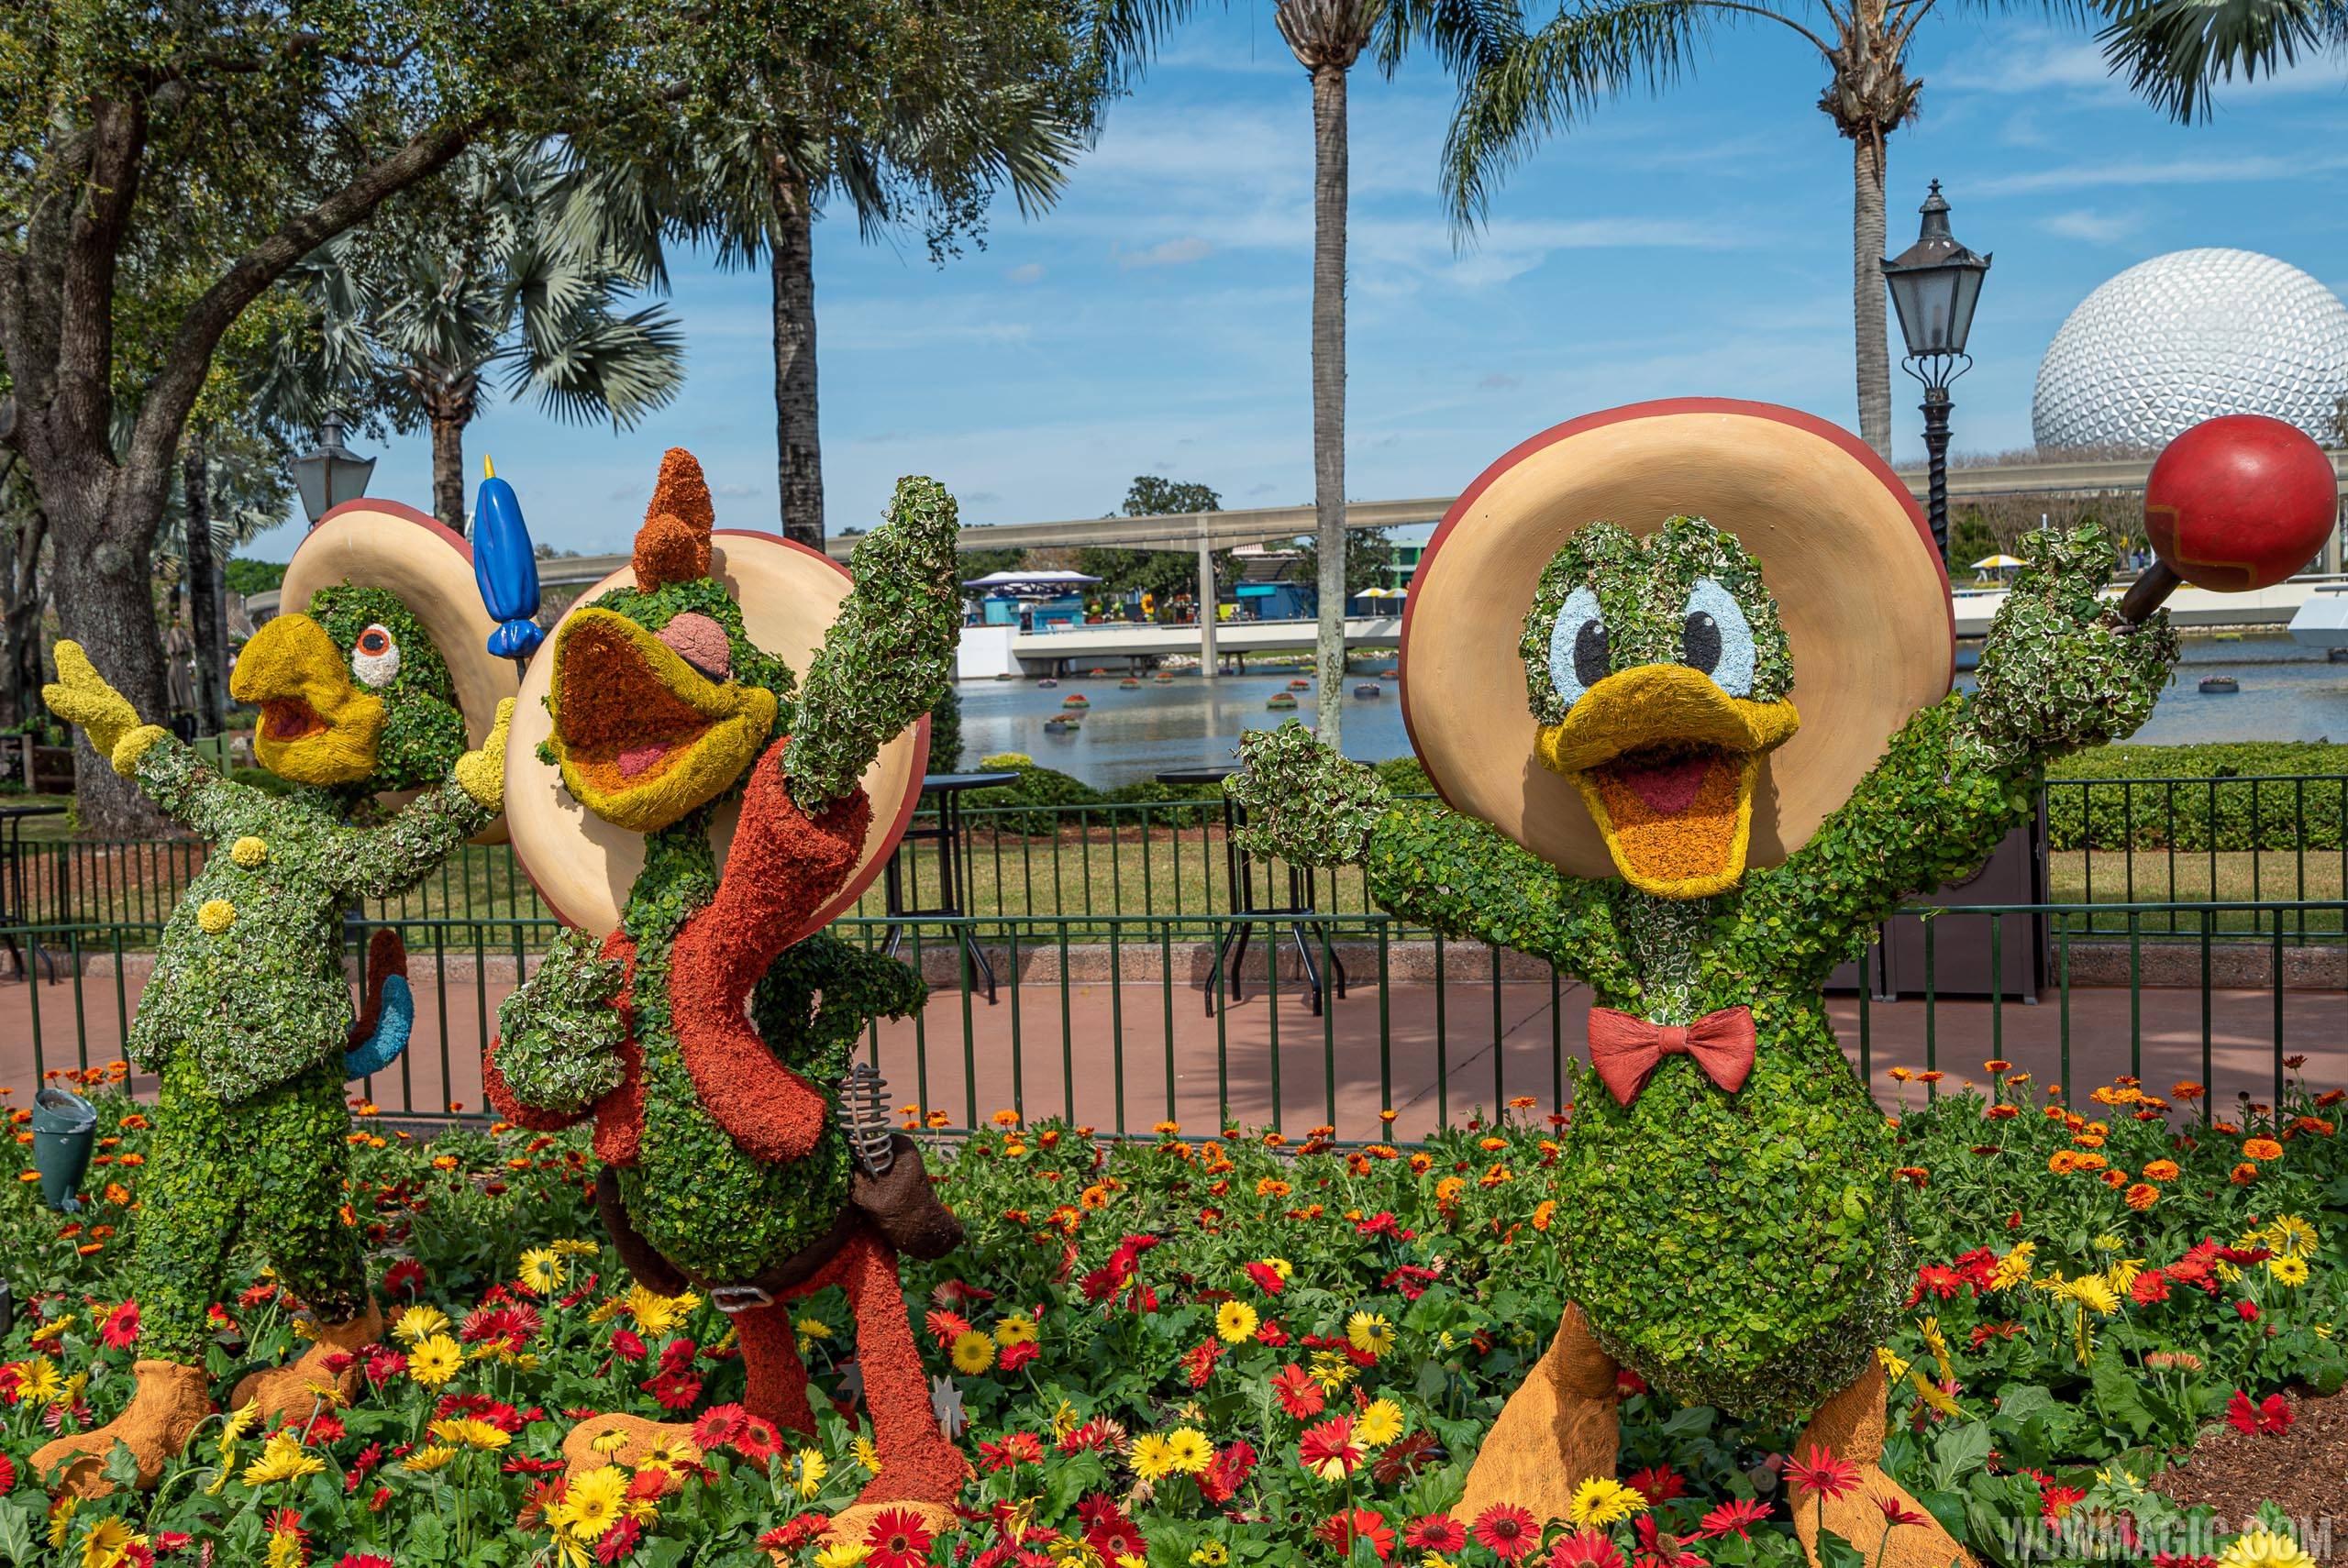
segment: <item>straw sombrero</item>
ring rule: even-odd
[[[1844,801],[1908,717],[1947,693],[1954,668],[1954,621],[1945,573],[1913,497],[1884,460],[1853,435],[1825,421],[1778,405],[1720,399],[1675,399],[1630,405],[1570,420],[1526,441],[1489,468],[1447,512],[1425,551],[1407,601],[1400,669],[1404,717],[1415,750],[1444,798],[1568,873],[1593,878],[1615,875],[1614,864],[1574,784],[1539,762],[1519,642],[1541,571],[1567,536],[1585,524],[1606,519],[1644,536],[1678,513],[1700,516],[1735,536],[1758,559],[1789,638],[1800,731],[1767,757],[1754,802],[1748,864],[1781,863]]]
[[[525,674],[505,756],[507,819],[517,853],[541,895],[561,918],[601,937],[613,930],[645,860],[646,836],[606,822],[584,809],[565,788],[557,767],[540,758],[537,750],[552,731],[546,701],[555,659],[541,654]],[[771,534],[723,529],[711,532],[708,571],[739,604],[749,640],[781,660],[802,679],[854,583],[845,568],[815,551]],[[885,866],[917,804],[929,745],[926,717],[886,742],[860,780],[872,806],[871,826],[856,869],[843,889],[791,938],[796,942],[851,907]],[[586,590],[565,614],[565,621],[611,591],[637,586],[636,570],[626,567]],[[739,814],[737,801],[719,808],[711,835],[721,867]],[[563,629],[559,622],[544,645],[551,651]]]
[[[348,584],[384,589],[395,594],[428,632],[449,671],[466,723],[469,745],[480,745],[492,729],[497,701],[515,694],[517,680],[511,663],[490,654],[485,643],[499,624],[487,613],[476,584],[471,547],[463,537],[418,510],[393,502],[362,499],[334,507],[305,536],[289,563],[280,591],[281,613],[305,612],[318,590]],[[505,835],[501,821],[473,841],[497,843]],[[404,801],[413,790],[384,795],[386,801]]]

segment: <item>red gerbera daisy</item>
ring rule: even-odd
[[[1828,1500],[1839,1499],[1857,1487],[1860,1478],[1858,1465],[1835,1455],[1823,1445],[1814,1445],[1800,1459],[1789,1459],[1785,1473],[1796,1488]]]
[[[1562,1536],[1553,1543],[1545,1560],[1548,1568],[1625,1568],[1623,1555],[1610,1537],[1596,1529],[1585,1528],[1570,1535]]]
[[[1466,1529],[1449,1515],[1429,1514],[1413,1518],[1404,1527],[1402,1537],[1404,1543],[1415,1549],[1447,1553],[1456,1552],[1464,1549],[1467,1540]]]
[[[1772,1511],[1770,1505],[1755,1499],[1736,1498],[1717,1507],[1706,1513],[1700,1521],[1700,1531],[1706,1537],[1716,1537],[1733,1533],[1741,1539],[1747,1539],[1750,1527],[1769,1518]]]
[[[1379,1562],[1390,1558],[1395,1543],[1395,1532],[1387,1526],[1382,1513],[1368,1508],[1355,1508],[1335,1514],[1316,1529],[1316,1537],[1340,1551],[1349,1553],[1356,1540],[1368,1540]]]
[[[1539,1544],[1540,1526],[1529,1511],[1510,1504],[1495,1504],[1479,1514],[1470,1527],[1474,1538],[1505,1562],[1513,1563],[1527,1555]]]
[[[1687,1493],[1685,1484],[1674,1470],[1667,1466],[1650,1466],[1633,1473],[1625,1484],[1640,1493],[1651,1507],[1681,1497]]]
[[[1335,1481],[1352,1474],[1364,1458],[1364,1451],[1354,1438],[1354,1422],[1349,1416],[1338,1416],[1306,1429],[1299,1440],[1299,1461],[1308,1471],[1325,1481]]]
[[[109,1349],[127,1349],[136,1339],[140,1325],[140,1309],[136,1300],[126,1300],[115,1308],[105,1320],[100,1330],[102,1342]]]
[[[1299,1364],[1291,1364],[1274,1375],[1270,1380],[1271,1386],[1284,1410],[1293,1419],[1302,1420],[1321,1413],[1325,1404],[1325,1395],[1320,1386]]]

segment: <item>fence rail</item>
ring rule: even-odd
[[[1159,1122],[1334,1129],[1349,1142],[1407,1135],[1512,1099],[1565,1109],[1585,1031],[1589,993],[1569,977],[1524,955],[1422,935],[1380,913],[1246,917],[1202,913],[961,917],[907,928],[900,955],[931,979],[928,1004],[910,1019],[874,1022],[864,1047],[902,1105],[934,1112],[947,1131],[980,1125],[996,1109],[1066,1118],[1123,1134]],[[2348,991],[2348,952],[2295,944],[2286,933],[2340,922],[2347,905],[2331,900],[2198,903],[1973,905],[1904,912],[1893,922],[1921,924],[1922,988],[1885,1000],[1866,984],[1829,1002],[1854,1067],[1877,1092],[1936,1096],[1995,1058],[2075,1092],[2125,1073],[2159,1088],[2184,1079],[2254,1099],[2280,1099],[2287,1072],[2305,1068],[2320,1082],[2348,1081],[2342,1006]],[[354,1091],[392,1116],[481,1116],[480,1059],[504,994],[526,975],[555,927],[550,920],[500,917],[353,922],[350,967],[375,924],[399,928],[409,947],[418,1020],[408,1054]],[[23,1085],[58,1068],[98,1069],[120,1058],[161,922],[92,927],[73,922],[0,928],[0,941],[34,961],[31,984],[0,985],[0,1085]],[[1983,997],[1947,995],[1938,955],[1944,922],[1987,921],[1992,983]],[[2046,931],[2046,987],[2039,1006],[2009,999],[1998,973]],[[965,981],[964,935],[988,955],[1004,982],[994,1003]],[[835,933],[876,949],[891,935],[886,920],[858,916],[836,923]],[[1262,938],[1249,958],[1234,958],[1223,941],[1247,924]],[[1329,983],[1316,1011],[1304,959]],[[2097,923],[2117,918],[2123,934],[2115,944]],[[2186,941],[2148,942],[2155,926]],[[1912,1092],[1886,1077],[1905,1067]]]
[[[2348,775],[2050,780],[2041,791],[2040,897],[2083,906],[2084,932],[2151,940],[2255,942],[2267,938],[2271,911],[2292,944],[2341,943],[2343,926],[2332,908],[2348,891]],[[1231,911],[1235,878],[1247,878],[1250,902],[1262,906],[1301,901],[1327,915],[1352,917],[1376,913],[1359,867],[1299,874],[1231,854],[1220,799],[1203,798],[1068,805],[985,803],[985,796],[966,797],[956,867],[961,911],[980,921],[1082,918],[1071,940],[1105,941],[1108,922],[1135,917],[1184,920]],[[0,921],[104,928],[161,923],[203,863],[204,845],[184,840],[78,840],[24,844],[0,872]],[[542,920],[551,916],[506,845],[467,845],[415,890],[364,906],[369,921]],[[936,847],[912,844],[902,853],[906,907],[929,908],[941,901]],[[2170,903],[2182,907],[2231,906],[2218,930],[2126,910]],[[878,919],[887,908],[877,884],[853,912]],[[927,933],[940,939],[947,926],[929,921]]]

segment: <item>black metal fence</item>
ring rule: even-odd
[[[979,1125],[996,1110],[1060,1116],[1123,1134],[1159,1122],[1333,1129],[1349,1142],[1407,1135],[1510,1100],[1565,1108],[1589,997],[1572,978],[1523,955],[1434,938],[1376,912],[1242,915],[1197,909],[1191,912],[1004,914],[931,920],[903,931],[900,955],[931,979],[928,1005],[912,1019],[874,1023],[866,1046],[902,1105],[948,1130]],[[1914,922],[1923,961],[1895,1000],[1877,996],[1877,956],[1829,1004],[1854,1065],[1878,1093],[1935,1096],[1997,1059],[2077,1093],[2124,1073],[2160,1088],[2183,1079],[2255,1099],[2278,1099],[2295,1059],[2312,1054],[2315,1074],[2348,1077],[2348,951],[2298,935],[2340,929],[2347,904],[2332,900],[1982,905],[1906,911],[1892,923],[1894,939]],[[413,1045],[398,1065],[354,1089],[388,1115],[482,1116],[479,1063],[502,999],[556,928],[549,919],[389,918],[408,943],[418,1016]],[[0,988],[0,1086],[118,1061],[160,932],[160,922],[67,922],[0,928],[33,977]],[[1942,932],[1965,920],[1987,923],[1991,984],[1958,997],[1943,985]],[[2036,1006],[2010,999],[1999,972],[2045,931],[2045,981]],[[994,1001],[969,979],[966,935],[1004,980]],[[885,918],[858,915],[833,929],[875,948],[893,933]],[[1248,956],[1228,939],[1251,927],[1259,938]],[[351,926],[353,965],[371,926]]]
[[[2348,775],[2049,781],[2041,793],[2041,897],[2080,907],[2081,933],[2154,940],[2254,942],[2272,936],[2267,920],[2280,920],[2292,944],[2340,943],[2343,928],[2333,908],[2348,892]],[[1376,913],[1357,867],[1307,876],[1233,855],[1219,799],[1063,805],[989,803],[978,794],[964,801],[957,879],[960,911],[978,921],[1072,919],[1071,940],[1105,941],[1111,923],[1133,918],[1181,921],[1292,903],[1336,917]],[[204,846],[183,840],[82,840],[24,844],[0,872],[0,922],[82,926],[91,933],[161,923],[203,861]],[[467,845],[415,890],[365,906],[370,921],[534,921],[551,916],[506,845]],[[935,850],[908,846],[903,869],[906,908],[935,907],[939,879]],[[2186,910],[2227,906],[2217,928],[2150,909],[2156,904]],[[880,918],[887,907],[877,885],[854,912]]]

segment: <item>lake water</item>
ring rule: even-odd
[[[1102,789],[1148,778],[1159,770],[1229,763],[1241,733],[1312,716],[1313,692],[1301,692],[1294,712],[1272,712],[1264,705],[1297,674],[1285,670],[1206,681],[1192,674],[1119,690],[1119,675],[1067,677],[1057,689],[1039,688],[1033,680],[962,682],[964,767],[975,767],[987,754],[1019,752]],[[2348,664],[2326,664],[2321,650],[2303,648],[2279,635],[2188,640],[2179,672],[2136,740],[2162,744],[2254,740],[2348,740]],[[1348,687],[1373,679],[1383,689],[1379,699],[1346,698],[1343,751],[1366,761],[1409,754],[1396,680],[1369,673],[1392,662],[1374,655],[1360,660]],[[1047,734],[1044,724],[1062,712],[1063,699],[1080,692],[1091,703],[1077,733]],[[2241,683],[2237,695],[2203,695],[2197,688],[2202,676],[2230,674]],[[1960,669],[1959,685],[1970,689],[1970,670]]]

